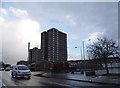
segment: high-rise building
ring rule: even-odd
[[[42,54],[42,58],[45,60],[52,62],[60,62],[67,61],[67,34],[59,31],[55,28],[52,28],[46,32],[42,32],[41,35],[41,48],[43,53]]]
[[[47,32],[42,32],[41,35],[41,45],[42,55],[42,59],[48,61],[48,53],[47,49],[48,43],[48,39]]]

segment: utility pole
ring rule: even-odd
[[[83,55],[85,61],[85,55],[84,44],[84,40],[83,43]]]
[[[84,66],[84,70],[86,70],[86,66],[85,55],[84,43],[84,41],[82,42],[83,48],[83,55],[84,61],[83,62]]]
[[[82,59],[82,47],[80,47],[81,51],[81,61]]]

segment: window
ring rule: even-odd
[[[28,67],[24,66],[18,66],[18,70],[28,70]]]

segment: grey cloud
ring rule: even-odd
[[[25,8],[30,14],[33,19],[40,21],[42,21],[44,26],[44,23],[52,18],[65,22],[69,22],[64,17],[69,14],[72,15],[72,19],[76,22],[78,27],[75,27],[79,29],[80,29],[80,33],[81,31],[85,32],[90,30],[87,30],[94,26],[97,26],[103,30],[102,28],[105,28],[105,26],[108,31],[109,30],[111,30],[111,27],[110,26],[115,27],[116,25],[118,13],[117,14],[118,9],[117,2],[65,2],[61,3],[57,2],[52,2],[44,3],[46,2],[41,2],[37,3],[36,2],[32,3],[22,3],[20,6],[19,3],[17,7],[21,8]],[[93,30],[99,31],[96,27]],[[25,6],[29,5],[32,7],[27,7]],[[110,27],[109,29],[107,29],[109,27]],[[113,29],[116,30],[116,28]],[[34,14],[33,12],[34,10]],[[78,32],[77,30],[76,32]]]

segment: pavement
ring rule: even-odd
[[[0,70],[0,88],[2,87],[2,72]]]
[[[82,82],[95,83],[99,84],[114,85],[120,86],[120,78],[113,78],[109,76],[99,76],[101,75],[95,76],[85,76],[85,74],[81,74],[80,72],[74,72],[74,74],[68,73],[58,73],[44,72],[32,72],[32,75],[37,76],[49,78],[53,78],[60,79],[70,80]]]

